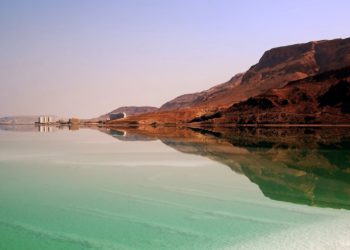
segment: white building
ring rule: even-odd
[[[38,119],[38,123],[41,124],[48,124],[53,122],[53,118],[49,116],[40,116]]]

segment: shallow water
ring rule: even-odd
[[[288,147],[267,147],[261,144],[244,146],[202,134],[190,138],[162,139],[109,130],[103,131],[81,129],[77,131],[62,130],[51,133],[0,131],[0,249],[350,249],[350,185],[348,181],[350,152],[348,147],[335,148],[325,147],[316,150],[304,146],[302,150]]]

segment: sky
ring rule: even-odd
[[[0,0],[0,116],[52,114],[62,117],[92,118],[108,112],[120,106],[141,105],[160,106],[167,101],[179,95],[203,90],[228,80],[237,73],[246,71],[252,65],[258,62],[264,51],[274,47],[317,40],[350,37],[350,1],[346,0],[319,1],[309,0],[278,1],[270,0],[246,0],[242,1],[224,0],[176,0],[172,1],[156,0],[113,0],[109,1],[67,0],[54,1],[50,0]]]

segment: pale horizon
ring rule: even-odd
[[[247,1],[243,3],[233,3],[229,1],[180,1],[174,2],[152,1],[146,3],[142,1],[130,1],[126,3],[110,1],[99,2],[79,1],[72,3],[68,1],[52,2],[36,1],[0,3],[0,78],[1,86],[0,103],[1,107],[0,116],[31,115],[49,114],[64,117],[92,118],[108,112],[120,106],[159,106],[176,97],[183,94],[201,91],[228,80],[237,73],[246,71],[252,65],[258,62],[264,51],[275,47],[318,40],[327,40],[350,37],[350,32],[348,28],[350,3],[346,1],[334,1],[330,3],[321,3],[317,1],[299,1],[278,3],[271,1]]]

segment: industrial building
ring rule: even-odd
[[[46,124],[53,123],[53,118],[50,116],[40,116],[38,119],[38,123],[41,124]]]

